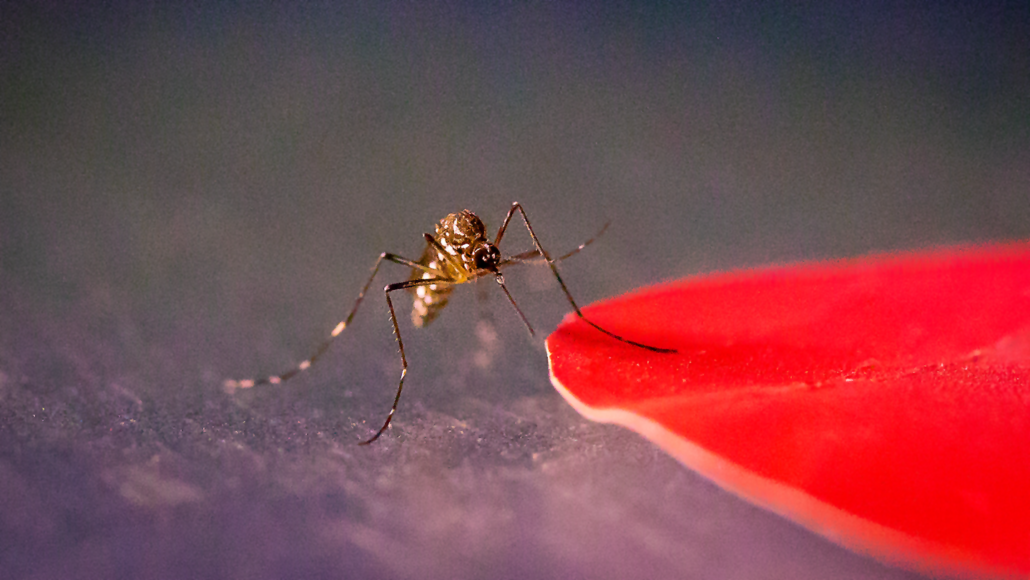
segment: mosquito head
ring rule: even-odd
[[[497,247],[489,242],[482,241],[472,250],[472,256],[476,270],[487,270],[493,272],[497,272],[499,263],[501,259],[501,254]]]

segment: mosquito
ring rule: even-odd
[[[224,384],[228,391],[265,384],[278,385],[306,370],[325,353],[334,340],[349,326],[383,262],[391,262],[412,268],[408,280],[385,285],[384,292],[389,310],[394,334],[399,348],[402,369],[396,393],[390,410],[382,426],[373,436],[358,445],[370,445],[387,430],[398,407],[408,366],[391,293],[407,289],[414,297],[411,319],[414,326],[423,327],[431,323],[446,305],[454,286],[491,276],[500,287],[531,335],[535,337],[535,331],[507,288],[501,270],[513,265],[541,258],[548,264],[562,291],[578,317],[602,333],[627,344],[658,353],[675,353],[674,349],[657,347],[627,339],[600,326],[584,316],[558,271],[556,263],[575,254],[594,241],[597,236],[557,259],[553,259],[543,248],[521,204],[516,201],[510,208],[493,241],[489,240],[485,225],[477,215],[467,209],[447,216],[437,224],[435,234],[424,233],[426,246],[419,260],[413,260],[387,252],[380,254],[346,318],[335,326],[328,337],[311,356],[283,374],[258,379],[226,380]],[[520,214],[536,249],[503,258],[498,247],[515,212]]]

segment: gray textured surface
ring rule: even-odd
[[[776,261],[858,255],[868,251],[1030,236],[1030,95],[1027,10],[970,3],[918,11],[880,3],[782,10],[744,2],[677,10],[646,3],[510,5],[473,9],[470,2],[230,7],[200,4],[167,9],[115,3],[72,11],[41,5],[4,8],[0,33],[0,567],[5,578],[831,578],[910,578],[914,575],[853,554],[723,492],[625,430],[584,422],[550,389],[541,339],[531,341],[499,294],[482,304],[464,287],[438,322],[422,332],[403,326],[413,368],[395,426],[374,447],[358,448],[387,411],[399,368],[381,297],[375,295],[323,362],[288,385],[227,396],[221,379],[280,371],[305,355],[345,312],[379,251],[418,256],[422,233],[446,213],[468,206],[495,228],[512,200],[523,201],[542,240],[555,251],[573,247],[611,218],[605,238],[563,267],[573,292],[584,303],[664,279]],[[530,267],[508,276],[513,293],[543,335],[568,309],[543,269]],[[528,248],[528,238],[513,230],[508,252]],[[405,276],[395,268],[381,283]]]

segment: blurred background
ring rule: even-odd
[[[528,265],[507,275],[510,289],[539,332],[532,339],[492,283],[458,288],[447,311],[428,329],[412,329],[403,296],[399,316],[411,369],[394,427],[370,448],[355,446],[382,423],[401,367],[382,296],[374,292],[323,361],[287,384],[227,395],[221,380],[282,372],[306,356],[346,313],[380,251],[418,258],[425,233],[445,214],[471,208],[495,231],[513,200],[522,202],[546,249],[561,254],[613,223],[596,243],[561,266],[572,293],[584,304],[664,280],[764,264],[1030,237],[1030,8],[1022,2],[811,2],[782,7],[760,2],[335,2],[238,4],[198,0],[190,3],[94,2],[11,2],[0,10],[0,566],[7,578],[829,578],[914,578],[918,576],[852,553],[715,488],[630,432],[584,421],[550,388],[542,340],[570,309],[545,268]],[[501,246],[512,255],[532,246],[516,223]],[[388,264],[375,287],[407,277],[406,269]]]

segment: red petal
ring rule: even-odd
[[[624,425],[651,439],[685,464],[737,494],[850,547],[887,559],[934,570],[1030,574],[1030,244],[1014,244],[784,267],[701,277],[660,286],[585,309],[588,317],[605,328],[639,342],[678,349],[677,354],[658,354],[612,340],[571,315],[547,340],[553,384],[587,418]]]

